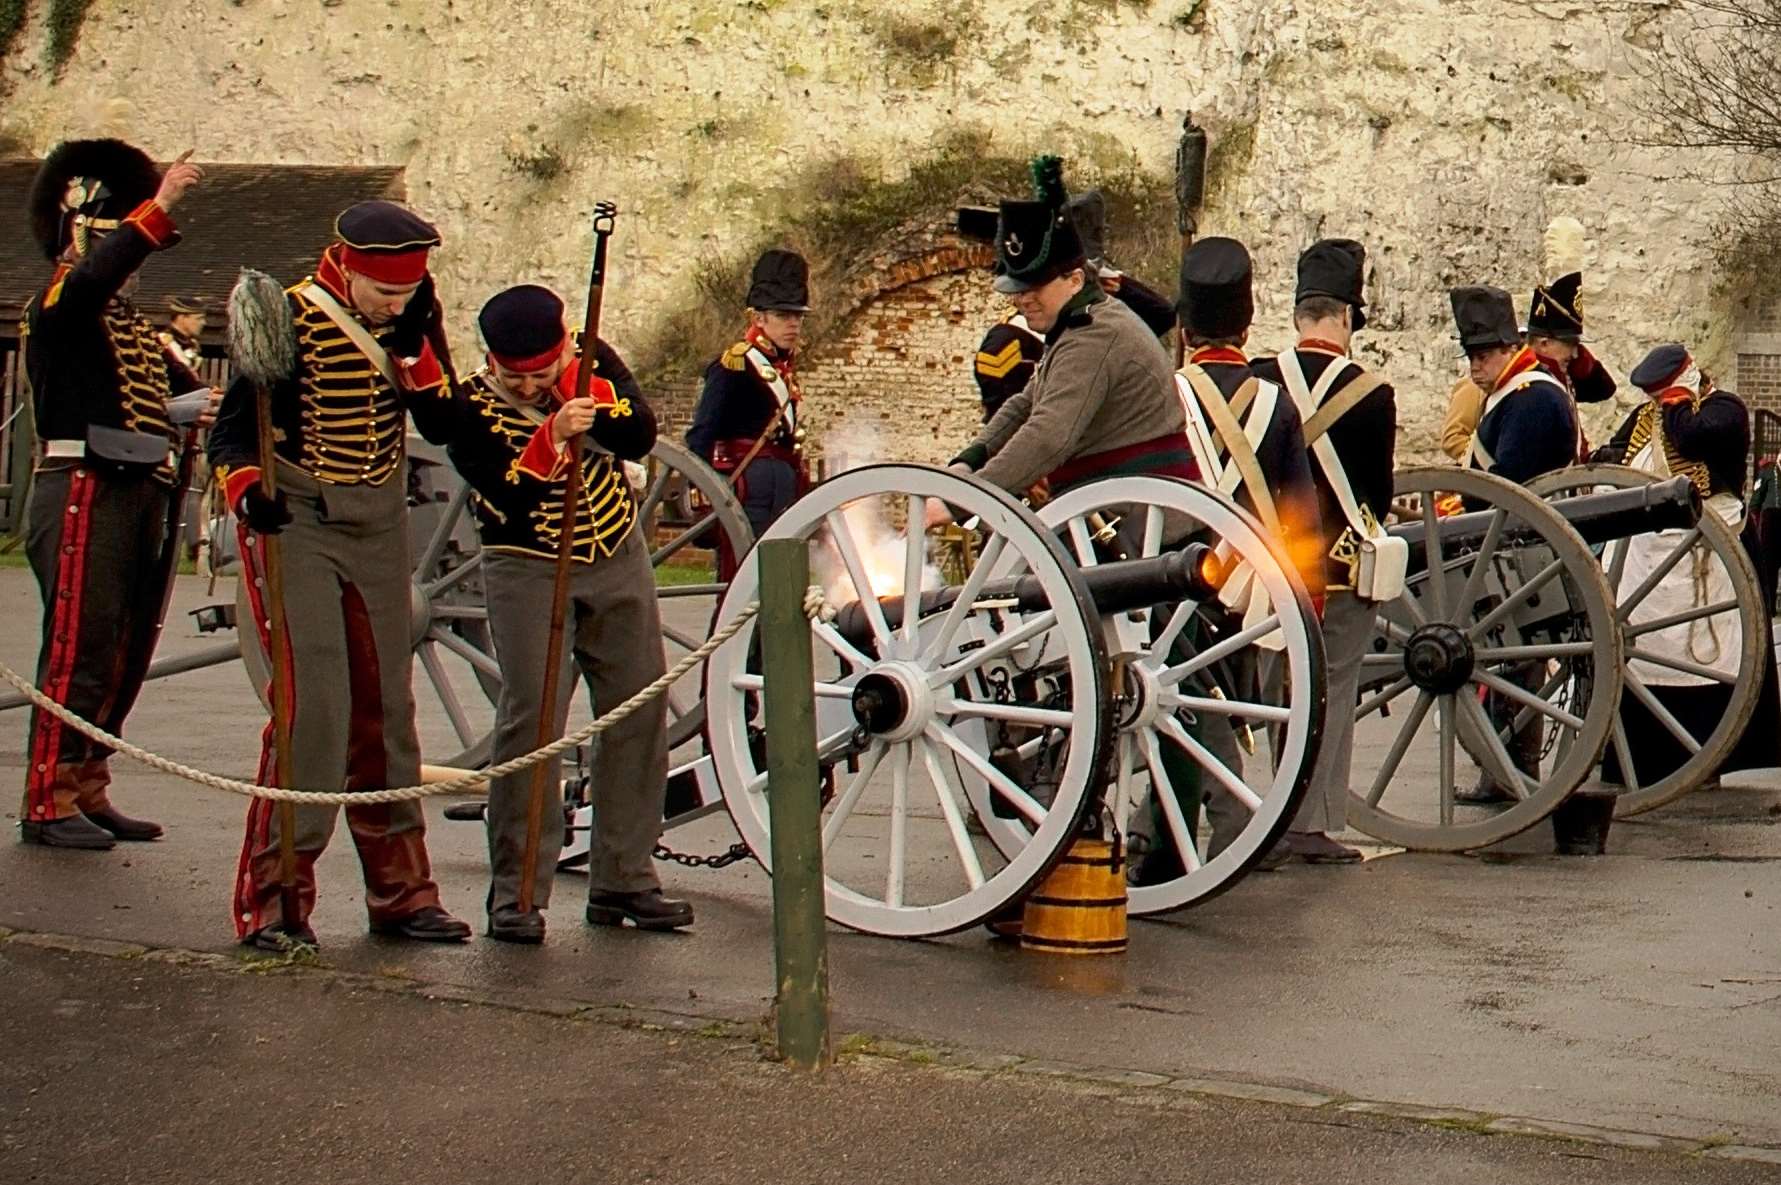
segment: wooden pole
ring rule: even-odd
[[[567,466],[549,624],[547,655],[535,747],[543,747],[557,739],[555,721],[561,674],[569,579],[572,569],[576,525],[582,496],[581,436],[576,434],[566,445]],[[578,365],[575,398],[584,400],[589,394],[595,366],[595,350],[600,324],[608,242],[617,210],[611,203],[598,202],[594,219],[595,248]],[[552,762],[538,762],[532,770],[517,908],[522,914],[532,911],[543,813]]]
[[[278,786],[291,789],[291,705],[289,701],[292,684],[285,607],[280,542],[276,534],[253,533],[259,542],[264,583],[263,600],[267,614],[272,676],[271,698],[275,754],[275,780]],[[296,823],[294,803],[281,802],[276,805],[279,813],[279,864],[281,913],[286,929],[299,925],[302,917],[296,871],[295,838]],[[268,501],[277,498],[276,467],[270,391],[264,384],[256,384],[260,489]]]
[[[833,1061],[830,1036],[819,766],[817,762],[811,631],[802,607],[809,580],[809,553],[804,541],[768,540],[759,545],[763,692],[767,746],[776,975],[776,1025],[779,1054],[788,1064],[801,1069],[818,1069]]]

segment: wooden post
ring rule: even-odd
[[[811,631],[802,606],[809,579],[808,545],[798,540],[769,540],[759,545],[760,583],[760,628],[768,760],[768,792],[773,880],[776,981],[775,1006],[778,1052],[787,1063],[799,1069],[818,1069],[831,1062],[819,769],[817,764]]]

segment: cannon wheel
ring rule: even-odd
[[[832,477],[788,508],[763,537],[810,543],[831,606],[855,604],[870,624],[871,641],[858,647],[829,622],[813,621],[818,758],[834,768],[837,793],[824,805],[823,835],[828,917],[866,933],[905,937],[935,936],[975,925],[1021,899],[1061,856],[1101,786],[1111,739],[1105,645],[1081,575],[1062,545],[1018,501],[972,478],[924,466],[879,464]],[[752,621],[713,654],[707,667],[708,746],[725,802],[744,840],[764,866],[770,866],[766,757],[754,740],[754,714],[763,679],[750,668],[759,635]],[[877,595],[939,583],[928,564],[927,537],[918,529],[904,537],[890,523],[922,523],[930,500],[945,500],[962,519],[975,514],[992,537],[977,557],[952,608],[890,626]],[[996,787],[998,807],[1019,812],[1031,826],[1027,841],[1008,855],[968,829],[970,802],[955,772],[957,760]],[[977,596],[988,578],[1024,574],[1034,577],[1047,608],[1022,610]],[[722,623],[759,595],[759,548],[746,557],[719,610]],[[987,756],[984,723],[991,721],[1036,733],[1018,756]],[[1002,770],[1008,759],[1055,760],[1044,783],[1020,784]],[[893,710],[856,718],[852,696],[866,678]]]
[[[409,439],[411,524],[415,535],[410,630],[415,657],[461,748],[440,764],[472,769],[489,763],[493,728],[475,717],[463,701],[463,689],[474,685],[492,705],[499,696],[500,674],[487,625],[488,612],[480,576],[482,555],[469,508],[470,490],[446,463],[442,450],[413,438]],[[709,546],[711,530],[722,531],[741,555],[753,542],[746,516],[722,478],[681,446],[660,439],[649,455],[639,505],[639,521],[652,543],[652,564],[661,569],[694,545]],[[670,620],[670,601],[722,595],[713,569],[702,582],[657,582],[663,615],[664,649],[670,665],[703,642]],[[695,668],[669,692],[669,740],[671,748],[699,739],[704,719],[701,670]],[[250,679],[263,700],[271,675],[256,630],[242,629],[243,657]],[[252,622],[243,594],[237,590],[238,622]],[[667,542],[656,543],[658,534],[673,531]]]
[[[1361,703],[1354,709],[1362,729],[1373,715],[1403,714],[1387,724],[1393,739],[1373,777],[1357,776],[1348,811],[1349,824],[1388,843],[1428,852],[1476,849],[1512,837],[1543,819],[1590,774],[1609,740],[1621,688],[1621,637],[1606,576],[1586,544],[1555,510],[1520,487],[1495,476],[1445,466],[1408,468],[1396,474],[1395,497],[1418,502],[1430,543],[1427,565],[1413,574],[1400,598],[1379,607],[1374,641],[1363,661]],[[1441,544],[1435,502],[1450,492],[1492,512],[1488,528],[1476,545]],[[1455,801],[1460,773],[1455,756],[1462,743],[1516,798],[1509,806],[1472,807]],[[1543,742],[1537,779],[1515,771],[1507,746],[1516,729],[1540,723]],[[1500,731],[1480,701],[1485,690],[1506,697],[1519,711]],[[1517,678],[1539,684],[1524,689]]]
[[[1696,737],[1656,701],[1634,660],[1652,661],[1649,652],[1640,648],[1640,637],[1653,631],[1649,621],[1637,620],[1640,606],[1652,590],[1650,584],[1622,587],[1629,543],[1619,539],[1607,545],[1601,560],[1616,593],[1624,641],[1624,686],[1692,752],[1687,761],[1669,776],[1646,783],[1638,781],[1623,724],[1617,716],[1610,740],[1623,771],[1632,771],[1631,783],[1617,796],[1616,817],[1628,817],[1663,806],[1689,792],[1714,773],[1739,742],[1756,708],[1764,673],[1764,648],[1769,642],[1766,613],[1757,573],[1737,534],[1712,510],[1704,510],[1697,526],[1680,537],[1672,553],[1680,560],[1693,547],[1702,546],[1726,568],[1734,595],[1722,603],[1662,619],[1666,626],[1730,618],[1742,625],[1737,677],[1721,676],[1719,681],[1732,684],[1730,702],[1710,733]],[[1532,493],[1549,498],[1605,488],[1634,488],[1657,481],[1655,475],[1620,465],[1585,465],[1543,475],[1528,484]]]
[[[1162,913],[1209,899],[1236,883],[1273,845],[1289,825],[1308,784],[1319,746],[1325,707],[1323,649],[1314,609],[1290,561],[1254,519],[1223,496],[1187,482],[1148,476],[1124,476],[1093,482],[1067,492],[1040,508],[1044,524],[1063,532],[1079,566],[1098,563],[1095,517],[1111,526],[1127,515],[1126,559],[1159,555],[1167,534],[1172,543],[1191,533],[1223,541],[1229,582],[1245,571],[1257,574],[1273,611],[1241,633],[1256,639],[1274,633],[1285,669],[1286,702],[1251,702],[1252,689],[1216,686],[1205,657],[1207,645],[1191,646],[1182,637],[1200,605],[1184,601],[1152,623],[1150,610],[1103,619],[1116,677],[1117,734],[1108,807],[1123,835],[1135,811],[1157,805],[1183,859],[1184,875],[1163,883],[1130,887],[1128,909],[1134,915]],[[1202,771],[1207,797],[1229,796],[1249,815],[1241,832],[1219,852],[1210,852],[1210,828],[1202,824],[1196,837],[1173,792],[1156,793],[1169,784],[1163,768],[1164,747],[1173,747]],[[1193,718],[1200,714],[1227,719],[1272,753],[1271,763],[1264,752],[1262,775],[1231,768],[1190,733]],[[993,839],[1018,826],[1018,821],[998,818],[978,807]]]

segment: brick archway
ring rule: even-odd
[[[980,404],[970,362],[985,330],[1006,312],[1005,300],[992,292],[986,272],[994,253],[988,245],[951,236],[921,250],[868,261],[840,301],[833,327],[811,351],[803,372],[809,449],[825,463],[850,466],[874,459],[943,463],[957,453],[980,424]]]

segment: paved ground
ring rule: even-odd
[[[11,1183],[239,1181],[348,1184],[558,1181],[889,1182],[967,1180],[982,1185],[1165,1180],[1468,1183],[1600,1182],[1621,1185],[1725,1185],[1769,1179],[1763,1165],[1500,1136],[1353,1114],[1232,1102],[1175,1091],[1068,1082],[1048,1075],[954,1070],[865,1056],[813,1080],[762,1061],[756,1045],[724,1036],[634,1031],[608,1023],[425,1000],[414,993],[313,974],[264,975],[50,951],[10,943],[0,947],[9,1005],[0,1014],[0,1096],[0,1177]],[[399,1060],[400,1075],[371,1072],[382,1050]],[[304,1018],[301,1031],[278,1022],[284,1015]]]
[[[937,942],[903,943],[832,934],[836,1020],[841,1029],[1086,1065],[1240,1081],[1692,1137],[1781,1147],[1781,774],[1765,772],[1633,824],[1617,824],[1611,857],[1570,861],[1547,856],[1538,832],[1483,857],[1392,856],[1349,869],[1296,868],[1257,877],[1173,922],[1134,924],[1131,953],[1120,960],[1071,961],[1032,956],[967,933]],[[318,926],[333,968],[400,974],[518,999],[541,995],[599,1004],[625,1003],[707,1018],[759,1019],[772,987],[767,879],[750,864],[715,873],[667,868],[669,887],[694,899],[701,919],[693,934],[665,938],[585,929],[573,906],[581,885],[565,875],[545,948],[402,949],[364,937],[349,844],[326,856]],[[128,771],[122,801],[172,825],[168,841],[94,857],[0,844],[0,925],[200,950],[228,950],[227,889],[240,839],[241,802],[155,775]],[[225,666],[156,685],[134,717],[132,736],[215,770],[250,770],[261,714],[239,669]],[[432,850],[450,903],[470,917],[481,900],[484,868],[478,829],[435,821]],[[35,651],[36,602],[26,572],[0,572],[0,659],[27,667]],[[0,766],[20,783],[24,713],[0,714]],[[676,845],[712,851],[734,838],[723,819],[674,833]],[[594,1071],[551,1097],[565,1104],[602,1086]],[[169,651],[201,647],[176,615]],[[456,1014],[426,1022],[430,1040],[455,1031]],[[185,580],[180,609],[199,600],[201,584]],[[880,1123],[903,1122],[884,1108],[872,1109]]]

